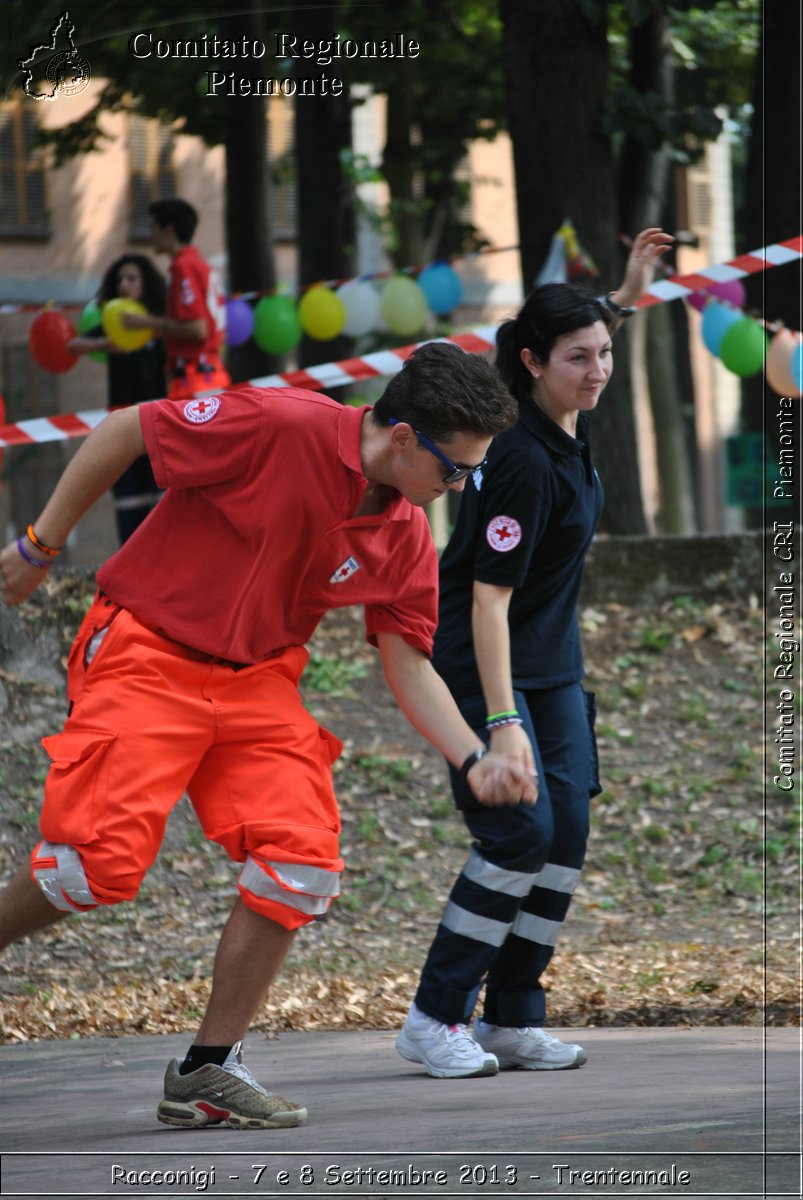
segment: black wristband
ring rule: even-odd
[[[612,292],[600,298],[602,303],[604,303],[615,316],[621,319],[626,319],[634,315],[637,310],[632,306],[621,306],[612,299]]]
[[[487,752],[487,748],[483,747],[474,750],[465,760],[460,768],[460,774],[464,780],[468,781],[468,774],[472,767],[484,757]]]

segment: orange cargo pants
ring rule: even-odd
[[[70,714],[62,732],[42,740],[51,760],[40,823],[43,840],[32,855],[32,876],[54,906],[72,911],[132,899],[159,850],[170,811],[186,790],[207,838],[222,845],[233,860],[245,863],[237,884],[245,905],[291,930],[324,913],[337,893],[343,864],[337,850],[340,821],[330,770],[343,745],[315,721],[301,703],[297,685],[308,657],[305,649],[296,646],[265,662],[240,668],[181,645],[142,625],[131,613],[100,595],[91,606],[70,652],[68,675]]]

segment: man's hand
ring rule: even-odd
[[[0,579],[2,583],[2,599],[7,606],[16,606],[30,596],[47,575],[47,569],[34,567],[27,563],[22,556],[15,541],[6,546],[0,553]],[[23,537],[24,544],[32,557],[37,557],[37,551],[30,543],[27,537]]]
[[[472,791],[481,804],[488,806],[516,806],[520,804],[534,805],[538,795],[538,782],[533,770],[524,769],[516,760],[491,751],[480,759],[468,772],[467,780]]]

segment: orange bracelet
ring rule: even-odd
[[[37,536],[31,523],[26,528],[26,533],[30,541],[35,548],[49,557],[55,557],[59,555],[61,551],[61,547],[57,548],[50,547],[43,543]]]

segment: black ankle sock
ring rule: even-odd
[[[184,1060],[179,1067],[179,1075],[185,1075],[208,1063],[212,1063],[219,1066],[223,1064],[231,1050],[233,1046],[224,1046],[192,1045],[188,1051]]]

